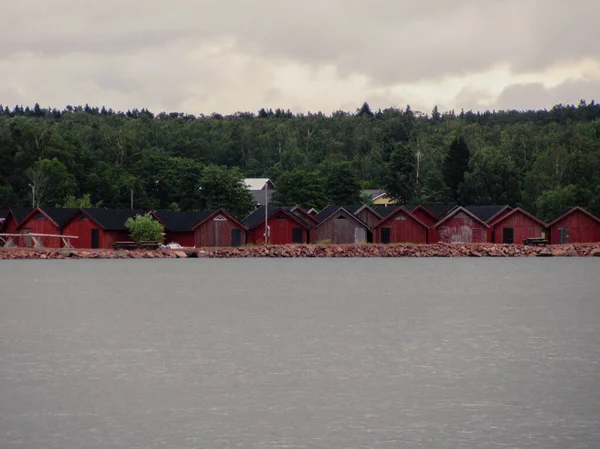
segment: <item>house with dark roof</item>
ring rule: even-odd
[[[144,215],[147,213],[140,209],[119,209],[97,208],[83,208],[77,210],[75,214],[65,223],[62,229],[62,234],[77,236],[78,238],[71,241],[73,248],[111,249],[114,242],[127,241],[132,241],[128,229],[124,226],[128,218],[135,218],[136,215]]]
[[[507,214],[513,209],[508,205],[469,205],[464,208],[470,212],[478,218],[487,223],[489,223],[494,220],[496,220],[502,216]]]
[[[491,238],[490,227],[487,223],[475,215],[464,207],[457,207],[447,214],[437,223],[431,229],[429,240],[430,243],[440,242],[451,243],[482,243],[489,242]]]
[[[22,246],[32,246],[32,239],[27,237],[26,234],[43,234],[48,237],[35,237],[44,247],[53,248],[58,248],[62,247],[63,242],[61,238],[63,225],[79,210],[75,208],[55,208],[45,207],[32,209],[26,217],[20,222],[16,228],[16,232],[20,234],[24,234],[22,241]]]
[[[386,205],[388,206],[393,204],[396,202],[391,198],[390,198],[384,190],[378,189],[367,189],[361,191],[361,194],[370,197],[371,203],[376,206],[379,205]]]
[[[309,242],[309,232],[312,226],[303,220],[297,215],[291,212],[289,206],[276,206],[270,205],[266,207],[262,205],[245,218],[242,222],[247,228],[247,242],[250,244],[265,244],[265,217],[266,219],[269,232],[268,243],[273,244],[300,244]]]
[[[365,243],[369,241],[370,227],[355,215],[342,206],[331,205],[322,210],[317,216],[319,223],[315,227],[311,233],[311,241],[318,242],[323,242],[325,241],[336,244]]]
[[[165,227],[165,243],[177,243],[185,247],[217,246],[222,247],[245,245],[247,228],[239,221],[226,211],[222,209],[217,210],[181,212],[171,211],[155,211],[150,214]]]
[[[494,243],[515,244],[522,244],[525,239],[534,238],[547,238],[547,225],[536,217],[521,208],[510,209],[506,214],[499,214],[496,218],[489,220],[488,223],[492,229],[491,240]]]
[[[316,215],[311,215],[301,207],[298,205],[294,206],[282,206],[297,216],[308,224],[312,227],[316,226],[318,222],[316,219]]]
[[[392,243],[414,243],[423,244],[428,243],[428,238],[429,226],[411,213],[407,208],[401,206],[396,208],[395,207],[393,212],[380,220],[374,227],[375,242],[387,244]]]
[[[600,242],[600,219],[580,207],[569,207],[556,216],[549,219],[548,224],[551,244],[584,243]]]
[[[424,223],[431,227],[433,226],[451,211],[457,207],[455,204],[441,203],[424,203],[417,205],[405,205],[406,208],[416,217]]]
[[[0,224],[0,233],[15,234],[18,226],[29,214],[34,208],[13,208],[8,210],[3,220]]]

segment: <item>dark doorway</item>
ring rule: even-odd
[[[512,228],[503,228],[503,243],[508,244],[513,244],[514,242],[514,229]]]
[[[292,242],[296,244],[302,244],[303,242],[303,235],[302,228],[293,228],[292,231]]]
[[[91,232],[91,248],[94,249],[98,249],[99,247],[99,230],[97,229],[93,229]]]
[[[561,244],[565,244],[569,243],[569,229],[567,228],[560,228],[558,229],[559,233],[559,243]]]
[[[385,244],[389,244],[391,241],[391,228],[381,228],[381,243]]]
[[[231,229],[231,246],[236,247],[241,246],[242,234],[242,230],[238,228],[235,228]]]

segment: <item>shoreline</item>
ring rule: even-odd
[[[214,247],[150,250],[75,249],[65,248],[60,249],[46,248],[41,249],[21,248],[0,248],[0,260],[45,259],[148,259],[189,258],[289,258],[360,257],[365,258],[384,257],[581,257],[600,256],[600,243],[533,246],[506,244],[450,244],[439,243],[422,245],[406,244],[384,245],[380,244],[318,245],[311,244],[297,245],[281,245],[230,247]]]

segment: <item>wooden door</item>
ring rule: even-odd
[[[242,230],[238,228],[232,228],[231,231],[231,246],[236,247],[241,246],[242,234]]]
[[[92,229],[91,232],[91,248],[94,249],[98,249],[99,247],[99,230],[97,229]]]
[[[302,228],[296,227],[295,226],[292,230],[292,242],[295,244],[302,244],[303,242],[303,235]]]
[[[389,244],[391,241],[391,228],[381,228],[381,243],[385,244]]]
[[[502,237],[502,242],[506,244],[510,244],[514,243],[514,228],[503,228]]]

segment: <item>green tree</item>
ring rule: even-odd
[[[356,173],[349,162],[343,162],[339,163],[329,164],[325,167],[324,173],[326,193],[331,204],[337,204],[341,205],[356,204],[360,202],[361,188],[360,182]]]
[[[389,161],[386,165],[386,171],[383,180],[383,186],[387,194],[399,204],[403,204],[413,200],[415,195],[416,181],[416,170],[417,158],[413,149],[408,145],[404,143],[399,143],[390,155]]]
[[[455,200],[459,200],[459,189],[465,177],[465,173],[468,169],[468,165],[470,157],[470,152],[465,139],[461,134],[453,140],[450,146],[449,151],[444,161],[443,172],[445,185],[449,188],[451,197]]]
[[[162,242],[162,234],[164,229],[161,223],[155,220],[151,215],[147,214],[145,215],[136,215],[135,218],[128,218],[125,223],[125,227],[129,230],[131,236],[135,242],[140,242],[147,241],[156,242],[154,241]]]
[[[66,166],[56,158],[51,159],[38,159],[34,164],[27,172],[27,176],[30,182],[31,193],[32,197],[32,204],[38,207],[50,204],[56,204],[62,201],[66,197],[73,194],[77,189],[77,185],[74,177],[68,173]]]
[[[546,191],[541,194],[536,203],[536,210],[539,217],[545,220],[549,219],[569,207],[581,206],[585,207],[590,203],[594,201],[594,194],[587,189],[583,189],[576,185],[571,184],[565,187],[557,187],[551,190]]]
[[[223,166],[209,165],[204,170],[200,180],[199,193],[199,202],[202,210],[212,210],[221,208],[225,209],[237,218],[243,218],[252,211],[255,207],[251,193],[243,183],[243,174],[239,169],[235,168],[229,169]]]
[[[299,169],[288,172],[283,172],[277,180],[277,190],[273,197],[273,203],[281,205],[299,205],[305,208],[315,208],[319,210],[327,205],[327,197],[325,191],[323,178],[316,172],[309,172]]]
[[[68,195],[62,204],[57,204],[56,207],[73,208],[92,208],[91,195],[86,193],[80,198],[78,198],[74,195]],[[96,207],[101,207],[97,203]]]

